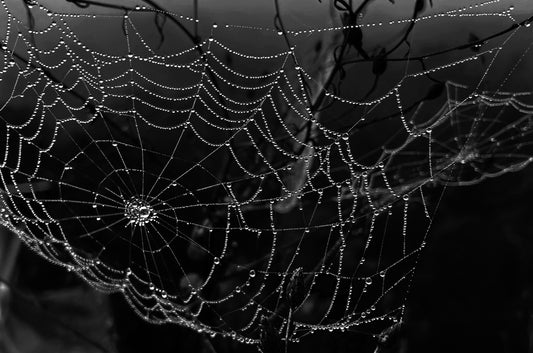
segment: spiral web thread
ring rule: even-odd
[[[212,26],[211,36],[197,45],[161,53],[137,24],[156,10],[140,7],[125,14],[71,14],[55,12],[35,2],[30,9],[41,27],[29,27],[26,18],[2,0],[2,16],[7,19],[2,42],[0,132],[1,223],[11,229],[36,253],[76,274],[100,291],[121,292],[139,315],[153,323],[172,322],[214,335],[228,336],[245,343],[257,343],[265,321],[271,320],[280,336],[295,341],[314,331],[352,330],[364,326],[373,332],[403,319],[408,290],[432,220],[433,208],[423,194],[438,184],[465,185],[523,167],[532,161],[529,138],[533,127],[531,92],[481,91],[481,84],[512,36],[527,29],[529,23],[512,31],[500,47],[475,51],[447,63],[408,72],[389,91],[372,100],[356,101],[329,90],[325,100],[351,112],[348,127],[339,127],[335,120],[312,111],[307,86],[321,91],[321,84],[300,61],[297,49],[251,55],[219,39],[219,35],[261,32],[282,43],[283,39],[275,30],[233,25]],[[431,114],[421,112],[428,102],[418,102],[410,112],[401,104],[409,83],[468,65],[485,57],[490,62],[476,88],[450,81],[438,86]],[[84,44],[76,27],[81,20],[93,26],[114,22],[127,52],[109,53],[95,44]],[[489,9],[494,1],[418,18],[417,23],[446,18],[499,16],[515,24],[511,9],[495,12]],[[371,112],[384,106],[396,114],[386,121],[397,128],[380,132],[382,140],[369,142],[365,137],[375,126]],[[343,27],[285,31],[292,38],[347,30]],[[410,22],[406,20],[359,25],[366,30]],[[502,82],[501,88],[528,54],[527,47]],[[164,13],[184,22],[195,20],[172,13]]]

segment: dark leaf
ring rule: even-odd
[[[112,327],[113,323],[107,297],[85,287],[79,287],[52,291],[46,294],[41,293],[38,297],[14,291],[9,304],[9,315],[3,318],[5,323],[0,329],[0,344],[3,338],[8,337],[17,348],[16,352],[33,352],[46,353],[69,352],[104,353],[115,352]]]
[[[382,331],[378,336],[378,340],[376,349],[374,353],[398,352],[402,351],[401,347],[403,343],[404,333],[404,325],[402,322],[398,322]]]
[[[442,83],[437,83],[435,84],[431,87],[430,88],[424,99],[427,100],[432,100],[437,98],[441,95],[444,90],[445,86],[445,84],[441,82]]]
[[[157,48],[159,49],[162,45],[164,41],[165,37],[164,32],[164,26],[166,22],[167,17],[163,15],[162,17],[160,13],[156,13],[155,16],[154,21],[160,37],[160,41]]]
[[[317,52],[317,53],[321,51],[322,49],[322,42],[320,39],[315,45],[315,49],[314,47],[315,52]]]
[[[295,309],[301,304],[305,297],[306,293],[304,283],[304,279],[303,268],[299,267],[292,273],[291,277],[287,286],[287,298],[291,309]]]
[[[283,176],[283,181],[286,187],[290,191],[296,191],[301,189],[305,183],[307,179],[307,171],[308,164],[305,159],[301,159],[297,161],[290,164],[286,167],[287,172]],[[283,192],[283,199],[276,203],[274,207],[274,210],[279,213],[287,213],[291,211],[298,203],[298,199],[296,193],[293,193],[292,196],[287,196],[287,192]],[[309,149],[304,152],[309,154]]]
[[[227,52],[225,55],[226,62],[228,66],[232,66],[233,62],[233,58],[230,52]]]
[[[337,10],[342,11],[352,12],[351,8],[350,4],[349,4],[343,0],[334,0],[334,5]]]
[[[343,32],[347,45],[354,47],[363,58],[368,59],[369,57],[364,50],[362,42],[363,38],[363,33],[361,28],[357,27],[357,17],[355,13],[345,13],[342,18],[343,26],[350,26],[350,28],[344,28]]]
[[[351,45],[355,47],[360,47],[362,44],[362,37],[363,37],[361,28],[357,27],[357,16],[352,13],[345,13],[342,18],[343,26],[350,26],[354,28],[346,28],[343,30],[346,41]]]
[[[386,49],[382,48],[379,54],[375,57],[373,62],[372,71],[374,75],[379,76],[385,72],[387,68],[387,62]]]
[[[418,17],[418,15],[424,11],[426,6],[426,0],[416,0],[414,11],[414,17]]]
[[[88,8],[90,4],[82,1],[71,0],[67,0],[67,2],[70,2],[81,8]],[[27,3],[33,3],[33,1],[27,1]]]
[[[283,348],[281,337],[271,321],[267,317],[263,317],[260,324],[260,332],[259,347],[262,353],[277,353],[282,352]]]

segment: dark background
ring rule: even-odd
[[[531,200],[533,196],[531,167],[521,171],[486,180],[474,186],[439,186],[427,192],[433,205],[443,195],[423,253],[408,297],[406,323],[396,339],[386,347],[381,348],[381,352],[533,352],[529,339],[533,331],[530,323],[532,298],[531,259],[533,252],[531,233],[533,228]],[[3,304],[2,316],[6,324],[3,333],[9,335],[13,344],[22,352],[211,352],[211,344],[216,352],[255,352],[256,348],[217,338],[211,340],[193,331],[174,325],[152,325],[139,318],[119,294],[102,294],[89,287],[77,277],[47,262],[23,246],[19,251],[14,278],[8,284],[10,294]],[[299,346],[289,346],[289,352],[374,352],[378,340],[367,332],[350,333],[308,336]],[[224,17],[226,9],[230,14],[227,23],[249,11],[244,4],[233,4],[229,10],[220,5],[204,3],[201,8],[207,18]],[[305,16],[304,21],[315,26],[321,12],[312,6],[299,8],[299,2],[286,7],[286,19],[298,19],[299,9]],[[492,31],[491,23],[482,27],[453,28],[463,36],[447,35],[451,43],[467,41],[469,31],[479,36]],[[522,78],[531,73],[531,64],[525,63],[515,78],[517,87],[524,89],[529,83]],[[272,16],[266,10],[263,14],[253,13],[247,21],[270,23]],[[419,34],[420,41],[425,37],[428,42],[420,44],[419,49],[442,45],[433,43],[435,34]],[[511,48],[508,61],[502,60],[502,66],[515,64]],[[516,3],[520,10],[527,14],[527,1]],[[404,11],[408,11],[408,5],[390,4]],[[458,76],[475,76],[475,72],[458,72]],[[270,2],[263,7],[273,11]],[[79,10],[72,4],[68,7],[73,11]],[[495,83],[500,73],[493,73]],[[11,353],[7,345],[0,348]],[[14,236],[6,232],[3,237]]]

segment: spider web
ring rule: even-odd
[[[403,320],[408,290],[433,219],[434,206],[423,195],[437,185],[462,185],[523,168],[532,161],[530,137],[533,107],[530,92],[508,92],[501,89],[517,68],[513,67],[498,89],[483,91],[480,85],[506,44],[465,54],[446,63],[408,69],[395,84],[373,98],[357,101],[325,85],[320,73],[296,47],[285,47],[284,34],[295,40],[333,35],[358,27],[367,30],[410,23],[412,19],[358,25],[284,31],[239,25],[212,25],[209,37],[195,45],[161,44],[142,21],[155,13],[193,24],[194,19],[145,7],[110,14],[58,12],[36,3],[29,7],[39,26],[30,26],[22,11],[2,1],[2,17],[7,18],[2,45],[0,131],[2,224],[13,230],[34,252],[76,274],[100,291],[121,292],[138,314],[152,323],[174,322],[204,332],[256,345],[269,324],[279,336],[295,342],[308,333],[368,327],[373,333]],[[473,87],[449,80],[431,82],[426,98],[409,103],[410,86],[442,73],[445,77],[484,58],[490,61],[478,85]],[[417,18],[422,23],[447,18],[496,16],[516,24],[511,10],[492,11],[493,1]],[[256,32],[279,44],[279,50],[238,48],[230,38]],[[122,42],[111,46],[82,38],[86,27],[112,31]],[[321,91],[334,113],[312,109]],[[340,123],[337,117],[346,108],[350,114]],[[527,21],[506,38],[526,29]],[[527,58],[528,48],[516,64]]]

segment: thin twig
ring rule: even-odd
[[[501,36],[527,24],[533,22],[533,16],[532,16],[518,23],[512,25],[506,29],[478,40],[450,48],[423,55],[406,58],[387,58],[383,61],[392,62],[402,62],[416,60],[425,60],[429,58],[444,54],[458,50],[468,49],[474,47],[474,46],[483,44],[490,40]],[[345,61],[343,65],[360,63],[369,62],[373,62],[373,59],[355,59],[353,60]]]

